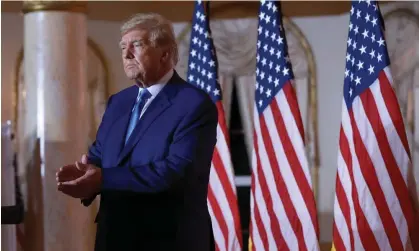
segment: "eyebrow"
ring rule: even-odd
[[[128,43],[140,42],[144,42],[147,40],[145,39],[132,39],[134,40],[129,40]],[[120,48],[121,47],[125,46],[127,42],[125,41],[121,41],[119,44]]]

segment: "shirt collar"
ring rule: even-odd
[[[170,69],[157,83],[150,86],[146,88],[150,93],[153,96],[151,97],[155,97],[162,89],[168,82],[172,77],[174,73],[174,69]],[[139,88],[138,98],[140,93],[143,88]]]

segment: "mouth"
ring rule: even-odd
[[[131,64],[130,65],[126,65],[125,68],[129,69],[130,68],[137,67],[135,65]]]

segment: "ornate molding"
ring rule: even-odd
[[[22,12],[25,14],[33,12],[42,11],[62,11],[67,12],[86,13],[87,11],[87,2],[79,1],[24,1],[23,3]]]

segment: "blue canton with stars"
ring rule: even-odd
[[[272,102],[276,95],[286,83],[294,78],[292,69],[288,53],[287,43],[285,37],[285,32],[282,23],[282,16],[279,2],[275,1],[262,1],[260,5],[259,14],[258,39],[257,44],[257,51],[256,84],[255,101],[258,109],[258,113],[262,114],[265,109]]]
[[[191,35],[188,65],[187,78],[188,82],[206,91],[214,102],[216,102],[222,99],[221,90],[219,85],[217,72],[218,66],[213,42],[210,35],[208,19],[205,14],[203,5],[201,1],[197,1],[195,4]]]
[[[350,109],[354,98],[361,94],[364,90],[370,87],[378,77],[379,73],[390,63],[383,33],[383,23],[380,11],[376,1],[352,1],[352,6],[350,12],[350,16],[349,33],[347,43],[346,66],[344,84],[344,98],[348,109]]]

